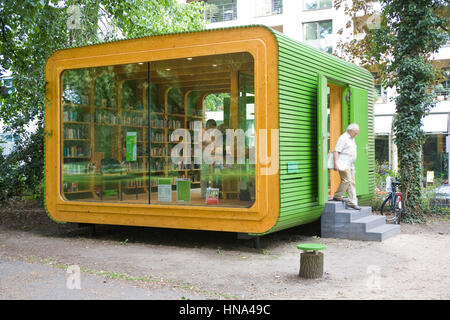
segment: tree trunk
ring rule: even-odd
[[[315,251],[317,252],[307,252],[301,253],[300,258],[300,266],[299,275],[300,277],[309,279],[320,278],[323,276],[323,263],[324,259],[323,257],[323,253]]]

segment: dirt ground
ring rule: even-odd
[[[15,285],[26,289],[25,277],[18,276],[28,264],[63,270],[74,264],[81,268],[81,280],[93,277],[104,279],[98,283],[114,282],[122,287],[139,288],[153,293],[151,299],[274,299],[450,299],[450,223],[446,217],[431,217],[426,225],[402,224],[401,234],[381,242],[373,242],[319,238],[318,224],[294,228],[262,237],[260,249],[254,249],[252,240],[238,240],[235,233],[98,225],[95,235],[91,235],[88,227],[80,228],[74,224],[57,224],[51,221],[40,207],[27,205],[22,207],[8,207],[0,210],[0,258],[3,262],[16,261],[17,276],[13,285],[5,286],[13,291]],[[298,277],[300,252],[296,249],[296,245],[303,242],[318,242],[326,244],[324,272],[323,279],[307,280]],[[20,295],[3,294],[0,299],[21,299]],[[175,294],[157,295],[162,290],[169,290]],[[58,299],[62,297],[56,294],[49,299]],[[0,273],[0,291],[3,277]],[[98,299],[104,298],[100,292]]]

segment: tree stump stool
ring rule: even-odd
[[[322,244],[314,243],[306,243],[304,244],[300,244],[296,247],[304,252],[300,256],[300,266],[299,275],[300,277],[309,279],[320,278],[323,276],[323,265],[324,257],[323,253],[317,251],[326,249],[326,245]]]

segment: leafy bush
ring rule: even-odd
[[[23,137],[16,145],[12,153],[6,156],[0,155],[0,202],[4,203],[11,198],[24,196],[29,198],[42,200],[44,193],[44,153],[42,129],[34,133]]]
[[[433,185],[427,186],[423,188],[422,193],[422,201],[423,213],[426,215],[435,215],[433,214],[442,215],[450,215],[450,207],[446,207],[446,201],[442,199],[442,195],[440,195],[438,189],[443,183],[443,179],[436,179]]]
[[[445,206],[445,201],[443,201],[438,192],[438,188],[444,183],[444,179],[437,178],[432,185],[426,186],[422,188],[422,199],[421,197],[422,213],[425,215],[450,215],[450,207]],[[398,173],[391,170],[386,162],[381,163],[376,160],[375,169],[375,191],[372,199],[370,205],[374,211],[381,211],[381,205],[388,195],[386,188],[386,179],[389,175],[394,180],[398,180]],[[424,222],[423,219],[408,219],[404,222],[412,222],[416,223],[420,222]]]

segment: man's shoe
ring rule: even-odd
[[[333,197],[333,199],[331,200],[336,201],[344,201],[344,199],[342,198]]]
[[[359,205],[347,204],[347,206],[356,210],[361,210],[361,207],[357,206]]]

